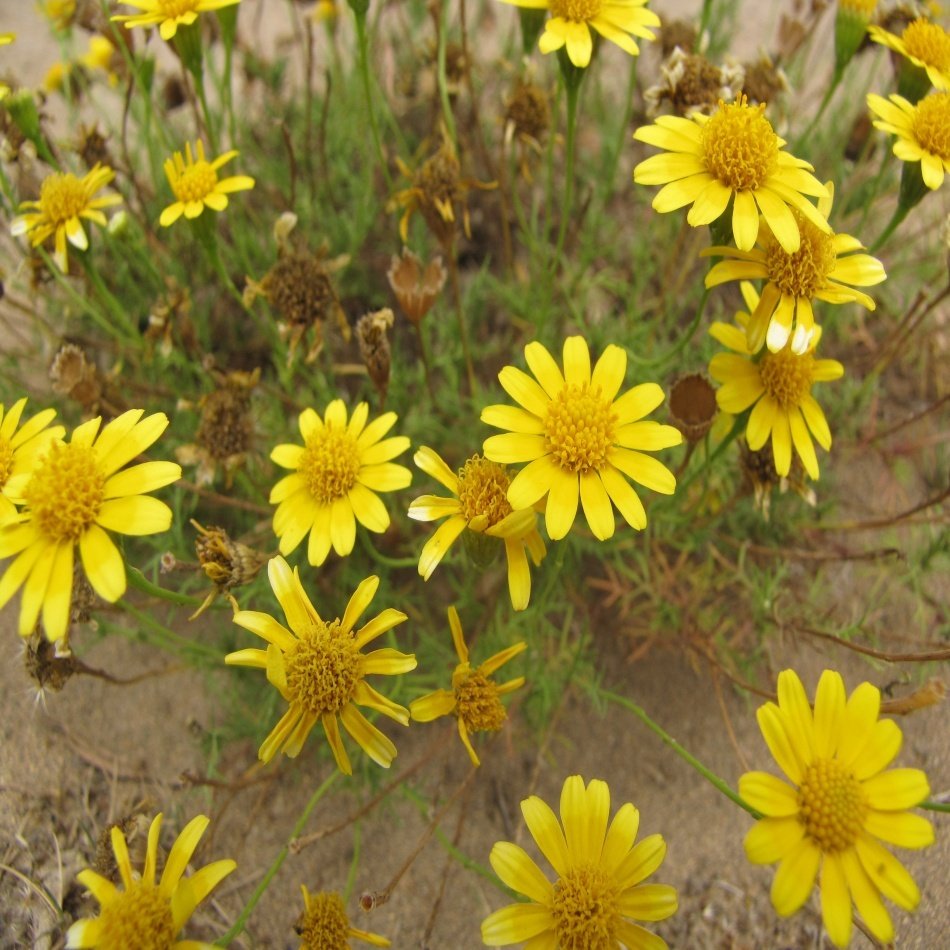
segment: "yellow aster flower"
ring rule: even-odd
[[[160,226],[169,227],[183,215],[190,220],[198,217],[206,207],[219,212],[225,210],[228,204],[228,193],[254,188],[255,182],[253,178],[243,175],[219,179],[217,172],[226,163],[238,155],[236,150],[229,151],[210,162],[206,160],[203,142],[197,139],[193,156],[190,142],[186,143],[184,158],[180,151],[164,162],[165,173],[177,201],[164,209],[159,220]]]
[[[606,782],[594,779],[586,786],[580,775],[572,775],[564,782],[560,802],[561,828],[552,809],[536,795],[522,801],[521,807],[529,832],[558,877],[553,885],[532,858],[518,845],[508,842],[496,842],[490,856],[491,865],[504,884],[531,899],[529,903],[516,903],[494,912],[481,923],[482,942],[491,947],[525,942],[537,948],[611,948],[620,946],[666,950],[666,941],[632,921],[660,921],[676,912],[678,902],[675,889],[669,885],[641,883],[658,869],[666,854],[666,844],[659,834],[650,835],[634,846],[639,824],[639,812],[630,802],[622,805],[608,826],[611,796]]]
[[[479,767],[480,761],[470,741],[470,732],[498,732],[508,715],[500,697],[521,687],[526,680],[522,675],[498,685],[491,678],[495,671],[526,649],[526,643],[522,641],[497,653],[473,670],[470,664],[468,651],[457,611],[453,605],[447,611],[453,641],[459,661],[452,675],[452,690],[439,689],[410,703],[410,716],[415,721],[426,722],[451,714],[456,715],[459,734],[473,764]]]
[[[336,892],[319,892],[312,894],[302,885],[305,909],[294,927],[302,941],[299,950],[349,950],[349,940],[353,938],[376,947],[388,947],[392,944],[388,939],[380,935],[353,927],[348,918],[342,898]]]
[[[530,599],[531,581],[526,549],[537,566],[545,555],[545,545],[536,527],[536,513],[533,507],[516,511],[506,498],[511,480],[504,466],[476,455],[469,459],[456,475],[436,452],[423,446],[414,457],[415,464],[446,487],[456,497],[450,498],[425,494],[412,501],[408,513],[410,518],[421,521],[431,521],[448,517],[427,542],[420,555],[418,573],[427,581],[456,539],[467,529],[472,532],[470,550],[476,561],[490,563],[502,542],[507,556],[510,599],[515,610],[525,610]]]
[[[210,821],[206,816],[196,816],[182,831],[169,852],[159,883],[155,883],[162,815],[158,813],[150,825],[144,866],[141,875],[132,869],[126,840],[120,828],[111,828],[111,842],[122,884],[122,889],[92,869],[82,870],[76,878],[100,904],[99,917],[77,920],[68,930],[66,947],[71,948],[99,948],[103,950],[126,950],[130,948],[161,948],[165,950],[211,950],[212,945],[197,941],[176,939],[196,908],[236,867],[236,861],[225,859],[208,864],[188,877],[183,875]]]
[[[199,13],[216,10],[239,3],[241,0],[122,0],[124,5],[133,7],[142,12],[134,14],[114,15],[112,21],[124,22],[125,27],[130,29],[139,26],[146,28],[152,28],[158,24],[161,38],[167,41],[172,39],[180,26],[189,26],[196,21]]]
[[[915,910],[921,895],[909,873],[879,841],[917,850],[934,843],[934,830],[927,820],[908,811],[929,796],[928,778],[922,770],[904,768],[884,771],[900,751],[903,735],[892,720],[879,720],[880,690],[864,682],[847,698],[841,675],[828,669],[821,675],[812,710],[798,675],[787,669],[778,677],[778,704],[770,702],[760,707],[756,716],[768,747],[791,784],[766,772],[747,772],[739,781],[740,796],[766,816],[749,831],[744,841],[747,858],[756,865],[780,862],[771,890],[772,903],[780,916],[790,916],[804,904],[819,876],[823,923],[835,945],[846,947],[852,934],[852,901],[868,929],[884,945],[894,940],[894,928],[881,895],[907,910]]]
[[[63,272],[68,271],[67,241],[80,250],[88,249],[88,239],[81,220],[86,219],[104,227],[108,222],[101,209],[122,202],[120,195],[95,196],[98,191],[115,178],[112,168],[98,164],[80,179],[71,173],[54,172],[47,176],[41,187],[39,199],[21,202],[20,211],[31,209],[13,219],[10,230],[13,235],[28,235],[33,248],[54,237],[54,260]]]
[[[21,497],[24,486],[29,479],[37,460],[49,447],[50,442],[61,439],[66,432],[63,426],[48,427],[57,412],[53,408],[42,410],[21,425],[21,416],[28,400],[24,396],[5,412],[3,404],[0,404],[0,527],[16,518],[17,512],[14,499]]]
[[[13,33],[6,32],[8,33],[0,33],[0,46],[8,45],[14,41],[17,36]]]
[[[546,54],[566,47],[567,55],[574,66],[581,68],[588,66],[593,50],[592,29],[631,55],[638,55],[640,49],[631,36],[652,40],[656,37],[648,27],[660,27],[660,19],[653,11],[646,8],[647,0],[504,0],[509,3],[524,8],[548,10],[552,16],[545,22],[545,30],[539,40],[539,49]]]
[[[94,591],[107,602],[116,602],[126,590],[126,575],[122,555],[106,531],[133,536],[161,533],[171,526],[172,512],[167,504],[146,494],[180,479],[182,469],[173,462],[153,461],[122,468],[156,441],[169,424],[164,412],[143,417],[144,409],[126,411],[100,430],[101,416],[77,426],[68,443],[54,442],[37,462],[17,501],[25,506],[15,522],[0,529],[0,559],[15,556],[0,580],[0,607],[4,606],[20,587],[24,586],[19,619],[20,636],[31,635],[41,614],[48,639],[57,640],[67,635],[73,584],[74,549],[78,546],[82,565]]]
[[[94,35],[89,38],[88,51],[80,57],[79,63],[91,71],[100,71],[105,73],[110,86],[117,85],[119,78],[117,71],[117,67],[121,61],[118,51],[110,39],[100,35]]]
[[[819,479],[819,470],[812,437],[827,451],[831,446],[831,433],[821,407],[811,394],[812,384],[841,378],[845,369],[837,360],[815,358],[814,353],[821,336],[821,328],[815,326],[808,351],[797,355],[788,344],[778,352],[764,351],[756,358],[748,345],[750,313],[741,312],[736,315],[736,325],[714,322],[709,332],[715,339],[735,352],[716,354],[709,363],[709,373],[721,386],[716,395],[718,405],[724,412],[738,414],[752,407],[746,429],[746,438],[750,449],[758,452],[770,438],[777,475],[784,477],[789,475],[793,447],[811,479]],[[742,291],[750,311],[756,311],[759,299],[751,284],[743,282]]]
[[[269,642],[266,650],[245,649],[226,655],[225,663],[266,670],[267,679],[289,704],[289,708],[259,749],[259,758],[266,763],[279,751],[296,758],[313,727],[320,721],[340,771],[350,775],[353,771],[340,734],[339,723],[373,760],[387,769],[396,755],[396,746],[357,709],[357,705],[368,707],[408,726],[409,716],[407,709],[387,699],[365,682],[366,675],[398,675],[416,668],[416,657],[385,647],[364,655],[361,648],[408,618],[406,614],[389,607],[356,631],[354,627],[374,597],[380,579],[372,575],[362,582],[350,599],[342,618],[327,622],[322,620],[302,587],[297,570],[292,571],[283,557],[274,557],[268,564],[269,581],[286,617],[289,630],[266,613],[243,610],[234,615],[234,622]]]
[[[764,114],[764,105],[750,106],[744,95],[732,103],[721,102],[712,117],[695,112],[690,118],[660,116],[653,125],[641,127],[634,134],[634,138],[667,151],[640,162],[634,170],[634,181],[646,185],[664,185],[653,200],[653,209],[664,214],[692,204],[686,220],[694,227],[713,223],[732,205],[732,232],[740,250],[751,250],[758,234],[760,212],[780,244],[789,254],[798,251],[801,239],[793,208],[820,230],[828,233],[829,226],[819,210],[804,196],[827,197],[827,190],[811,173],[812,165],[782,150],[786,141],[779,137]]]
[[[332,546],[338,555],[347,556],[355,544],[356,521],[372,532],[383,533],[390,524],[389,514],[376,493],[406,488],[411,482],[411,470],[390,461],[409,448],[410,440],[405,436],[383,437],[398,419],[394,412],[385,413],[367,424],[369,408],[366,403],[357,404],[348,423],[346,405],[338,398],[330,403],[323,419],[311,408],[300,413],[299,427],[305,445],[285,444],[276,446],[270,457],[276,464],[294,471],[278,481],[270,492],[270,503],[278,505],[273,525],[281,554],[291,554],[309,532],[308,559],[311,565],[318,566],[324,563]]]
[[[875,304],[872,298],[853,287],[878,285],[887,278],[880,260],[866,254],[851,254],[863,249],[861,243],[851,235],[830,233],[820,230],[794,210],[802,240],[799,250],[791,255],[779,244],[766,221],[762,223],[755,247],[747,252],[725,246],[714,246],[702,252],[702,256],[720,256],[728,258],[712,267],[705,279],[707,289],[732,280],[763,279],[767,282],[749,325],[748,344],[751,352],[757,352],[765,343],[773,353],[783,349],[790,340],[792,352],[800,355],[808,350],[815,327],[812,299],[837,304],[856,302],[873,312]],[[832,209],[834,189],[832,182],[827,182],[829,197],[819,199],[818,209],[827,219]]]
[[[872,40],[895,51],[919,68],[925,70],[932,85],[939,90],[950,90],[950,34],[943,27],[924,18],[918,18],[906,26],[901,36],[892,33],[877,25],[868,26],[868,34]]]
[[[939,92],[927,96],[914,105],[899,95],[891,94],[888,99],[872,94],[867,95],[867,104],[876,117],[873,123],[876,128],[897,136],[893,149],[894,154],[904,162],[921,162],[921,175],[925,184],[932,190],[939,188],[943,182],[945,173],[950,173],[950,92]]]
[[[626,374],[627,354],[621,347],[610,344],[591,371],[589,348],[582,336],[567,337],[563,349],[564,374],[546,348],[536,341],[525,346],[526,361],[535,378],[510,365],[498,374],[502,387],[522,408],[503,405],[487,406],[481,413],[482,422],[511,431],[485,440],[484,457],[504,464],[529,463],[511,482],[506,496],[513,509],[529,509],[547,494],[545,522],[550,539],[561,540],[572,527],[579,502],[592,532],[600,541],[612,537],[615,527],[612,502],[629,525],[639,530],[648,522],[642,503],[626,477],[663,494],[673,494],[676,479],[664,465],[644,452],[680,445],[683,436],[675,427],[642,420],[662,402],[665,394],[655,382],[638,385],[616,398]]]

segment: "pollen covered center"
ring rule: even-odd
[[[475,455],[467,461],[458,473],[458,495],[462,516],[469,522],[476,518],[487,518],[486,528],[495,525],[511,513],[513,509],[506,497],[510,481],[505,466]]]
[[[312,436],[305,446],[305,451],[300,463],[299,470],[306,482],[310,492],[318,502],[325,505],[345,496],[354,485],[360,469],[360,457],[356,441],[347,431],[328,426]]]
[[[174,944],[176,934],[170,900],[153,884],[143,881],[135,882],[127,891],[118,891],[115,898],[103,905],[99,919],[101,929],[95,945],[103,950],[126,950],[130,947],[135,947],[139,950],[166,950]]]
[[[453,677],[456,702],[456,713],[470,732],[487,731],[496,731],[501,728],[506,718],[506,711],[500,699],[497,685],[479,670],[463,670],[461,674]]]
[[[201,201],[214,191],[218,183],[217,173],[208,161],[200,160],[184,168],[172,182],[172,188],[177,199],[184,203]]]
[[[301,636],[293,649],[285,654],[285,663],[287,687],[293,701],[299,702],[308,712],[317,715],[339,713],[349,703],[362,677],[362,658],[352,634],[343,632],[339,619],[329,624],[321,623],[314,625]]]
[[[799,406],[803,398],[809,393],[813,378],[814,357],[809,353],[796,355],[787,347],[776,353],[766,352],[758,365],[761,381],[767,394],[773,398],[783,410]]]
[[[558,947],[573,950],[611,950],[617,945],[616,927],[620,916],[617,892],[608,875],[601,868],[588,865],[582,865],[571,868],[567,875],[558,879],[554,886],[554,896],[551,908]]]
[[[819,759],[806,769],[798,793],[800,811],[799,818],[805,828],[806,833],[824,853],[835,853],[851,847],[856,840],[863,825],[868,806],[860,783],[849,770],[833,759]]]
[[[553,17],[559,17],[572,22],[588,22],[597,16],[600,12],[604,0],[549,0],[550,11]]]
[[[341,898],[338,894],[325,892],[309,895],[307,909],[297,927],[298,934],[303,941],[302,950],[347,950],[350,945],[348,940],[350,929],[349,921]]]
[[[12,446],[9,439],[0,436],[0,490],[4,486],[12,471],[14,454]]]
[[[546,447],[563,469],[573,473],[584,473],[592,469],[598,470],[606,465],[608,449],[612,446],[617,418],[611,403],[602,396],[599,387],[593,389],[587,384],[570,384],[563,387],[549,405],[544,420]]]
[[[945,162],[950,162],[950,93],[942,92],[929,95],[918,102],[913,120],[913,131],[918,142],[925,151],[937,156]]]
[[[907,26],[902,36],[902,40],[908,55],[928,65],[945,72],[950,71],[950,34],[939,25],[924,19],[917,19]]]
[[[832,235],[825,234],[798,212],[793,210],[801,238],[799,250],[792,254],[788,253],[771,234],[765,241],[766,264],[769,278],[785,295],[802,298],[812,298],[823,287],[828,276],[834,268],[837,256]]]
[[[87,208],[88,198],[86,189],[82,182],[70,173],[53,173],[46,178],[41,187],[39,203],[42,210],[52,223],[57,224],[65,223]]]
[[[707,171],[723,184],[735,191],[753,190],[762,186],[774,170],[779,150],[778,139],[769,120],[764,115],[764,105],[749,107],[743,98],[732,104],[720,102],[718,111],[701,128],[703,153]]]
[[[77,542],[88,527],[95,523],[103,500],[105,479],[98,466],[93,449],[77,444],[53,444],[46,458],[42,459],[24,491],[26,503],[32,511],[32,520],[42,534],[55,541]]]

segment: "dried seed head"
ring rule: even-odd
[[[130,862],[134,868],[144,866],[148,841],[148,833],[150,822],[140,811],[136,811],[104,826],[97,837],[96,857],[93,868],[99,874],[115,883],[119,883],[119,874],[111,839],[112,828],[117,828],[122,832],[128,847]],[[163,851],[159,844],[158,867],[164,866]]]
[[[38,629],[25,642],[24,662],[27,674],[37,688],[38,696],[42,696],[46,691],[58,692],[62,690],[68,680],[77,672],[75,659],[71,654],[63,655],[57,651],[57,643],[50,642]]]
[[[78,141],[76,150],[86,167],[92,169],[99,164],[114,166],[114,160],[108,147],[108,139],[99,129],[97,123],[90,126],[84,125],[80,126]]]
[[[393,326],[394,316],[390,308],[385,308],[365,315],[356,322],[356,334],[360,352],[369,374],[380,395],[381,401],[385,402],[391,370],[391,351],[387,332]]]
[[[660,67],[662,81],[646,90],[644,94],[650,116],[658,114],[663,103],[668,101],[674,114],[684,116],[697,112],[710,115],[717,109],[720,100],[731,100],[742,87],[744,76],[744,69],[736,63],[729,63],[720,68],[700,54],[688,53],[677,47]]]
[[[192,302],[189,290],[178,286],[174,279],[169,279],[167,292],[153,307],[149,315],[144,335],[149,351],[157,344],[161,353],[168,357],[176,343],[187,355],[195,355],[199,349],[196,332],[190,315]]]
[[[403,312],[410,321],[417,326],[436,301],[444,286],[447,276],[447,271],[440,256],[436,256],[430,263],[424,266],[422,260],[408,248],[404,247],[401,256],[393,255],[387,275],[389,283]]]
[[[236,371],[228,374],[221,386],[202,398],[200,423],[196,435],[196,443],[207,451],[214,460],[223,461],[237,455],[244,455],[251,447],[254,429],[250,411],[251,394],[260,376],[259,368],[252,373]]]
[[[519,80],[506,104],[505,122],[513,125],[513,131],[516,136],[528,138],[540,142],[550,127],[550,107],[547,95],[536,84]]]
[[[696,442],[703,438],[711,427],[717,412],[715,389],[705,375],[700,373],[693,373],[679,377],[674,383],[670,391],[668,404],[672,422],[682,433],[689,442]]]
[[[231,539],[225,529],[214,526],[204,527],[192,518],[191,523],[198,532],[195,542],[195,549],[201,568],[219,591],[224,592],[249,583],[255,578],[265,560],[265,556],[246,545]]]
[[[691,53],[697,48],[698,33],[694,24],[690,21],[675,19],[664,20],[659,32],[659,41],[662,53],[665,59],[678,47],[686,53]]]
[[[807,475],[802,467],[797,454],[793,454],[791,469],[788,476],[780,477],[776,470],[770,442],[758,451],[751,451],[744,441],[740,446],[740,468],[745,485],[753,492],[756,509],[760,511],[764,520],[769,521],[772,490],[777,487],[784,493],[790,488],[813,508],[817,502],[817,496],[808,482]]]
[[[774,102],[782,95],[790,91],[790,85],[784,71],[775,65],[767,54],[762,54],[758,59],[743,64],[745,77],[741,85],[742,90],[752,104],[762,103],[767,105]]]
[[[88,360],[84,351],[76,344],[68,343],[60,347],[53,359],[49,369],[49,375],[51,386],[54,392],[67,396],[75,401],[89,414],[97,410],[102,393],[103,385],[97,366]]]

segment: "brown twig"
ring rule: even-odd
[[[889,517],[864,521],[850,521],[815,525],[815,530],[826,531],[853,531],[872,530],[892,526],[908,519],[926,509],[942,504],[950,495],[950,486],[932,498],[928,499],[905,511]]]

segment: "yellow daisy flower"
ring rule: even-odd
[[[302,941],[298,950],[336,950],[340,948],[349,948],[349,939],[353,938],[376,947],[388,947],[392,944],[388,939],[380,935],[353,927],[347,915],[342,897],[334,892],[319,892],[312,894],[302,885],[305,909],[294,927]]]
[[[234,614],[234,622],[269,642],[267,650],[245,649],[226,655],[225,663],[266,670],[267,678],[289,704],[289,708],[259,748],[259,759],[268,763],[279,750],[291,758],[298,756],[312,728],[320,721],[340,771],[350,775],[353,771],[340,734],[339,723],[375,762],[387,769],[396,755],[395,745],[357,710],[357,705],[368,707],[408,726],[409,711],[383,696],[364,681],[367,674],[398,675],[416,668],[416,657],[385,647],[366,654],[359,651],[367,644],[407,619],[406,613],[388,608],[357,630],[353,629],[375,595],[380,579],[372,575],[362,582],[350,599],[343,616],[328,623],[322,620],[302,587],[297,569],[292,572],[283,557],[274,557],[268,564],[269,581],[286,617],[289,630],[268,614],[245,610]]]
[[[593,49],[592,29],[631,55],[638,55],[640,49],[631,36],[652,40],[656,37],[647,27],[660,27],[660,19],[653,11],[646,8],[647,0],[504,0],[509,3],[524,8],[549,10],[551,15],[539,40],[539,49],[546,54],[566,47],[567,55],[575,67],[583,68],[589,65]]]
[[[104,227],[108,222],[101,209],[121,203],[121,196],[113,194],[94,197],[99,190],[114,179],[115,173],[111,168],[98,164],[80,179],[71,173],[53,172],[42,183],[39,199],[21,202],[20,211],[31,209],[13,219],[10,232],[15,236],[28,235],[31,246],[35,247],[45,242],[49,237],[54,236],[54,248],[53,259],[62,271],[68,271],[67,241],[80,250],[88,249],[88,239],[81,220],[86,219]]]
[[[852,901],[874,937],[884,945],[894,940],[893,923],[881,899],[882,895],[907,911],[916,909],[921,895],[909,873],[879,841],[917,850],[934,843],[934,830],[927,820],[908,811],[929,796],[929,785],[924,771],[906,768],[884,771],[901,749],[901,730],[892,720],[879,720],[880,691],[868,682],[860,684],[848,698],[840,674],[826,669],[820,679],[812,710],[797,673],[785,669],[778,678],[778,705],[770,701],[759,708],[757,718],[768,748],[792,785],[766,772],[746,772],[739,781],[740,796],[766,816],[749,831],[744,842],[747,858],[756,865],[780,862],[771,890],[772,905],[782,917],[795,913],[807,899],[819,874],[823,923],[835,945],[845,947],[852,933]]]
[[[243,175],[219,179],[217,172],[226,163],[238,155],[236,150],[229,151],[210,162],[206,160],[203,142],[197,139],[193,156],[190,142],[186,143],[184,158],[180,151],[164,162],[166,176],[177,200],[163,210],[159,220],[160,226],[169,227],[183,215],[190,220],[198,217],[206,207],[219,212],[225,210],[228,204],[228,193],[254,188],[255,182],[253,178]]]
[[[48,449],[50,442],[62,439],[66,431],[63,426],[48,427],[56,414],[56,410],[51,408],[40,411],[20,426],[20,420],[27,401],[25,397],[19,400],[5,413],[3,404],[0,404],[0,526],[16,519],[17,511],[14,499],[20,497],[38,458]]]
[[[397,420],[395,412],[384,413],[367,425],[369,408],[365,402],[356,405],[348,424],[345,403],[339,399],[330,402],[323,419],[311,408],[300,413],[299,426],[305,445],[283,444],[276,446],[270,457],[277,465],[294,471],[274,484],[269,501],[278,505],[273,524],[281,555],[291,554],[309,532],[308,559],[311,565],[318,566],[324,563],[332,546],[338,555],[345,556],[352,551],[355,541],[356,521],[372,532],[383,533],[390,524],[389,514],[376,493],[406,488],[411,482],[411,470],[390,461],[409,448],[410,440],[402,435],[382,439]]]
[[[892,33],[877,25],[869,25],[868,34],[872,40],[895,51],[919,68],[925,70],[932,85],[939,90],[950,90],[950,34],[943,27],[924,18],[918,18],[906,26],[901,36]]]
[[[876,128],[897,136],[893,149],[894,154],[904,162],[921,162],[921,175],[925,184],[932,190],[939,188],[943,182],[945,173],[950,173],[950,92],[939,92],[927,96],[914,105],[899,95],[893,94],[887,99],[874,94],[867,94],[867,104],[877,117],[873,122]]]
[[[524,348],[527,363],[537,381],[511,365],[498,374],[502,387],[522,408],[498,404],[484,408],[480,416],[484,423],[511,431],[488,438],[484,444],[485,458],[506,464],[529,463],[511,482],[506,496],[513,509],[529,509],[547,494],[545,521],[549,538],[559,540],[567,534],[575,519],[579,500],[593,535],[601,541],[612,537],[615,527],[612,502],[630,526],[642,530],[648,521],[642,503],[624,476],[656,491],[672,495],[676,478],[662,463],[643,453],[681,444],[683,435],[672,426],[641,420],[663,402],[664,392],[655,382],[638,385],[616,398],[626,373],[627,354],[621,347],[609,344],[591,372],[589,346],[581,336],[567,337],[563,349],[564,374],[545,346],[533,341]]]
[[[8,32],[4,33],[0,33],[0,46],[10,45],[16,38],[16,34]]]
[[[802,240],[799,250],[791,255],[778,243],[767,222],[763,222],[754,248],[745,252],[728,246],[714,246],[702,252],[702,256],[720,256],[728,258],[712,267],[705,279],[707,289],[732,280],[765,279],[767,283],[749,325],[748,345],[751,352],[757,352],[765,343],[773,353],[783,349],[791,339],[792,353],[801,354],[808,350],[815,327],[812,299],[837,304],[856,302],[873,311],[876,305],[872,298],[853,287],[878,285],[887,278],[880,260],[866,254],[850,254],[863,248],[861,243],[851,235],[830,233],[820,230],[794,210]],[[819,199],[818,209],[827,219],[832,209],[834,189],[833,182],[827,182],[828,197]]]
[[[731,104],[720,101],[718,110],[710,117],[696,112],[690,118],[659,116],[654,124],[642,127],[633,134],[636,140],[667,150],[636,165],[634,181],[644,185],[664,185],[653,200],[653,209],[664,214],[692,204],[686,220],[693,226],[709,225],[722,215],[732,201],[732,232],[740,250],[751,250],[758,234],[760,211],[778,242],[789,253],[795,253],[800,247],[799,227],[793,208],[823,232],[831,231],[823,215],[805,196],[827,197],[827,189],[810,173],[813,169],[809,163],[781,150],[786,141],[779,137],[764,114],[764,105],[750,106],[744,95]]]
[[[472,541],[469,549],[476,561],[490,563],[501,541],[504,545],[508,564],[509,593],[514,610],[525,610],[530,599],[531,581],[526,549],[537,566],[546,554],[545,545],[536,527],[536,511],[532,508],[515,511],[506,496],[511,480],[504,466],[475,455],[466,462],[456,475],[433,449],[422,446],[414,457],[415,464],[456,496],[451,498],[424,494],[412,502],[408,512],[410,518],[421,521],[431,521],[448,517],[427,542],[420,555],[418,573],[427,581],[455,540],[467,529],[473,533],[466,539]]]
[[[126,575],[122,555],[106,531],[133,536],[159,533],[169,529],[173,513],[167,504],[146,494],[176,481],[182,476],[179,464],[153,460],[122,469],[157,440],[169,424],[164,412],[142,418],[144,409],[126,411],[100,430],[101,416],[77,426],[68,443],[54,442],[38,461],[19,498],[12,499],[25,505],[17,520],[0,530],[0,559],[15,556],[0,580],[0,609],[24,585],[19,620],[20,636],[30,636],[41,614],[48,639],[57,641],[67,635],[73,582],[74,549],[78,546],[83,568],[95,592],[109,603],[117,601],[126,590]]]
[[[71,948],[128,948],[160,947],[172,950],[211,950],[212,945],[197,941],[176,939],[196,908],[237,866],[235,861],[226,858],[209,864],[187,877],[183,875],[210,821],[205,815],[196,816],[181,832],[169,853],[159,883],[155,882],[162,814],[158,814],[151,822],[144,865],[141,875],[132,870],[126,839],[119,827],[111,828],[111,842],[123,887],[118,889],[110,880],[91,869],[82,870],[76,877],[101,906],[99,917],[78,920],[68,929],[66,947]]]
[[[777,475],[784,477],[789,475],[793,446],[810,478],[819,479],[819,469],[812,437],[827,451],[831,446],[831,433],[821,407],[811,394],[812,384],[840,378],[844,372],[842,364],[835,360],[814,358],[814,351],[821,337],[821,328],[815,326],[808,351],[797,355],[788,344],[779,352],[763,351],[756,360],[748,343],[750,320],[749,312],[741,312],[736,315],[737,326],[715,321],[708,332],[719,342],[735,352],[716,354],[709,363],[709,374],[722,385],[717,391],[717,403],[724,412],[738,414],[752,407],[745,432],[750,450],[759,451],[770,438]],[[750,311],[754,313],[760,300],[751,284],[743,282],[742,291]]]
[[[172,39],[180,26],[189,26],[196,21],[199,13],[216,10],[239,3],[241,0],[121,0],[125,5],[134,7],[141,12],[135,14],[115,15],[110,19],[124,23],[126,28],[140,27],[151,28],[158,24],[161,38],[167,41]]]
[[[639,811],[630,803],[624,803],[608,826],[611,796],[606,782],[594,779],[586,786],[580,775],[572,775],[564,782],[560,802],[561,828],[552,809],[536,795],[521,801],[522,813],[535,843],[558,875],[554,884],[520,846],[509,842],[496,842],[490,855],[491,865],[504,884],[531,899],[528,903],[515,903],[494,912],[481,923],[482,941],[489,946],[504,946],[528,941],[531,947],[560,948],[604,948],[621,946],[665,950],[666,941],[632,921],[660,921],[676,912],[678,902],[675,889],[669,885],[641,883],[658,869],[666,854],[666,844],[659,834],[651,835],[634,845],[639,823]]]
[[[471,732],[497,732],[508,717],[500,697],[523,686],[526,678],[520,676],[499,685],[491,679],[492,674],[510,660],[524,651],[527,645],[522,641],[497,653],[474,669],[470,665],[468,652],[456,607],[450,606],[447,611],[453,641],[459,661],[452,675],[452,690],[439,689],[410,703],[410,716],[415,721],[426,722],[451,714],[456,715],[459,734],[473,765],[480,766],[480,761],[469,738]]]

